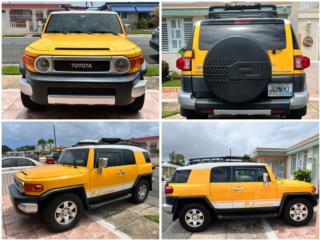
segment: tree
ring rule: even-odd
[[[154,27],[158,27],[159,25],[159,8],[156,8],[155,11],[150,14],[151,18],[150,20],[150,24]]]
[[[52,150],[54,142],[54,140],[50,138],[50,139],[47,140],[47,144],[49,145],[49,149]]]
[[[19,151],[31,151],[35,150],[35,146],[33,145],[26,145],[18,147],[14,150]]]
[[[176,154],[173,150],[169,155],[169,163],[176,165],[183,166],[185,165],[184,155],[182,154]]]
[[[12,149],[6,145],[2,145],[2,153],[5,154],[8,152],[12,151]]]
[[[47,144],[46,140],[42,138],[40,138],[37,143],[41,148],[41,152],[42,154],[45,150],[45,148]]]

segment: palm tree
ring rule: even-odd
[[[42,138],[40,138],[37,143],[41,148],[41,153],[43,153],[47,144],[46,140]]]
[[[50,138],[50,139],[47,140],[47,144],[49,145],[50,150],[52,150],[54,142],[54,140]]]

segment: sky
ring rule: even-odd
[[[306,138],[319,133],[318,122],[288,122],[252,121],[248,122],[238,121],[217,121],[183,122],[179,122],[163,122],[162,127],[162,160],[166,162],[169,160],[169,153],[173,151],[183,154],[186,160],[193,157],[199,157],[220,156],[229,155],[229,149],[232,148],[232,155],[239,155],[250,154],[257,147],[276,147],[285,148],[293,145]]]
[[[98,140],[103,137],[118,137],[124,139],[128,139],[134,137],[157,136],[159,135],[159,124],[156,122],[148,122],[144,121],[136,122],[108,122],[64,122],[56,122],[3,122],[2,127],[2,144],[14,148],[25,145],[35,145],[40,138],[48,139],[53,138],[53,124],[55,124],[57,143],[58,146],[70,146],[81,140],[88,139]]]

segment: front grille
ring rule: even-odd
[[[76,60],[55,60],[54,59],[53,64],[54,71],[58,71],[63,72],[61,71],[74,72],[109,72],[110,70],[110,61],[107,60],[103,61],[96,61]]]
[[[115,89],[109,88],[48,88],[48,95],[91,95],[108,96],[112,95],[113,97],[115,94]]]
[[[15,177],[14,180],[15,185],[18,190],[22,193],[24,192],[24,186],[23,182]]]

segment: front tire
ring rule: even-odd
[[[43,219],[48,229],[54,232],[60,232],[68,230],[74,227],[79,221],[83,213],[83,204],[81,200],[77,195],[68,193],[58,196],[54,198],[49,202],[43,206]]]
[[[142,95],[136,98],[135,99],[132,103],[123,107],[125,111],[134,113],[140,111],[142,108],[144,104],[145,96],[145,94]]]
[[[132,200],[133,202],[138,204],[144,202],[148,195],[149,189],[149,182],[147,180],[143,179],[142,180],[141,179],[133,190],[132,195]]]
[[[21,92],[21,99],[23,106],[31,110],[40,110],[44,108],[44,106],[36,103],[31,100],[30,96],[27,95]]]
[[[283,213],[282,217],[289,225],[296,226],[302,226],[308,224],[312,218],[314,213],[313,206],[307,199],[301,198],[297,198],[291,200],[286,203]]]
[[[179,213],[179,221],[182,227],[188,231],[191,232],[200,232],[204,230],[210,225],[211,221],[211,214],[209,210],[204,206],[200,204],[194,203],[196,204],[188,204],[182,207],[182,208]]]

